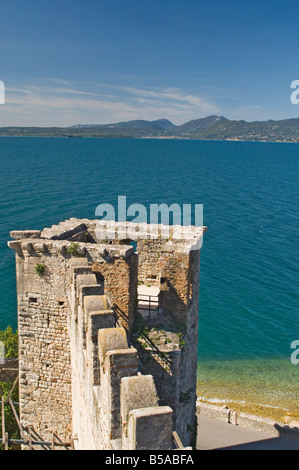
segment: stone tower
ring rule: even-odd
[[[72,436],[76,449],[173,449],[173,431],[177,432],[184,445],[189,446],[195,433],[197,346],[198,332],[200,246],[205,227],[154,226],[81,219],[71,219],[41,231],[31,230],[10,232],[13,241],[7,243],[15,251],[18,306],[20,408],[20,419],[25,431],[29,426],[40,439],[49,440],[54,433],[62,441]]]

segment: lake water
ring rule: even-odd
[[[290,363],[291,341],[299,339],[298,247],[299,165],[299,145],[295,144],[197,141],[176,140],[14,138],[0,138],[1,183],[0,254],[0,328],[17,325],[14,257],[6,244],[11,229],[41,229],[71,217],[94,218],[97,205],[104,202],[116,205],[118,195],[127,195],[127,204],[140,203],[148,207],[150,203],[204,204],[204,224],[208,226],[202,250],[199,325],[199,366],[198,370],[199,390],[206,397],[254,400],[299,411],[297,398],[299,367]]]

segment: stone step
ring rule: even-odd
[[[49,228],[45,228],[41,233],[41,237],[54,240],[65,240],[77,233],[87,231],[87,227],[81,220],[77,219],[71,219],[66,221],[62,222],[57,225],[53,225]]]

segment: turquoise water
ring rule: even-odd
[[[228,377],[249,383],[248,377],[266,379],[264,387],[270,389],[277,386],[294,398],[293,385],[299,379],[299,365],[290,365],[291,342],[299,338],[298,247],[298,205],[299,145],[293,144],[117,139],[0,138],[1,183],[0,254],[0,328],[17,325],[14,259],[13,252],[7,248],[6,243],[11,229],[40,229],[70,217],[94,218],[96,206],[104,202],[116,205],[118,195],[127,195],[127,205],[136,202],[144,204],[148,207],[150,203],[195,203],[204,205],[204,223],[209,228],[202,248],[199,329],[199,380],[212,382],[222,377],[223,384]]]

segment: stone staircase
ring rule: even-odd
[[[49,228],[44,228],[41,234],[41,238],[44,238],[54,240],[73,240],[79,238],[79,235],[82,235],[87,232],[87,227],[83,221],[75,218],[71,218],[71,219],[61,222],[57,225],[53,225]]]

